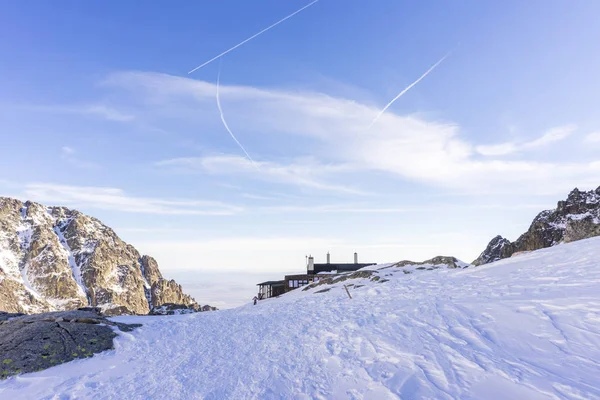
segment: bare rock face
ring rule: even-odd
[[[174,281],[168,281],[163,278],[154,259],[140,254],[134,247],[122,241],[113,230],[96,219],[79,212],[62,207],[47,207],[31,202],[22,203],[18,200],[0,197],[0,310],[11,312],[36,313],[40,312],[70,310],[85,306],[98,306],[105,314],[147,314],[151,307],[169,303],[189,305],[196,304],[193,298],[184,294],[182,288]]]
[[[576,187],[568,196],[566,200],[558,202],[556,209],[543,211],[536,216],[527,232],[521,235],[516,241],[511,243],[499,236],[493,239],[485,250],[473,264],[480,265],[509,257],[516,253],[536,250],[553,246],[560,243],[580,240],[600,235],[600,187],[595,190],[581,193]]]
[[[490,241],[487,247],[480,255],[472,264],[476,266],[497,261],[504,258],[510,257],[513,251],[511,242],[499,235]]]
[[[196,303],[194,299],[188,295],[184,294],[180,285],[173,280],[166,280],[162,279],[157,281],[153,284],[151,289],[152,303],[153,307],[168,303],[180,304],[188,306]]]
[[[600,224],[595,221],[591,215],[587,215],[587,216],[581,219],[576,219],[567,221],[567,222],[564,234],[564,240],[566,243],[584,239],[596,236],[600,236]]]
[[[156,260],[150,256],[144,255],[140,260],[142,268],[142,272],[147,282],[151,286],[163,279],[163,277],[158,267]]]

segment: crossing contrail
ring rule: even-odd
[[[371,128],[375,123],[385,112],[392,104],[422,80],[450,55],[451,51],[445,55],[437,62],[432,66],[422,75],[416,80],[408,86],[403,90],[384,107],[372,121],[368,128]]]
[[[312,2],[280,20],[250,37],[229,49],[209,60],[188,72],[190,74],[203,67],[226,54],[239,47],[274,27],[297,14],[318,2],[320,0],[314,0]]]
[[[219,70],[217,80],[217,87],[216,98],[218,107],[220,114],[220,116],[224,126],[229,133],[232,138],[242,150],[250,161],[258,171],[259,167],[258,166],[235,136],[229,127],[224,117],[224,114],[221,106],[219,94],[220,82],[221,66],[219,66]]]

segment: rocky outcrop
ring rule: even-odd
[[[431,259],[421,262],[416,262],[408,260],[401,261],[391,266],[384,268],[398,267],[402,267],[410,265],[424,265],[439,266],[443,265],[449,268],[463,268],[469,265],[468,264],[454,257],[450,256],[438,256]]]
[[[79,358],[91,357],[96,353],[113,348],[113,338],[117,335],[110,326],[122,331],[129,331],[142,325],[130,325],[112,322],[99,314],[99,310],[90,310],[84,311],[80,310],[74,311],[46,313],[33,315],[18,315],[0,314],[0,379],[17,374],[38,371]]]
[[[149,314],[152,315],[178,315],[199,312],[214,311],[218,310],[218,308],[207,305],[200,307],[198,304],[194,303],[187,305],[181,304],[167,303],[152,308]]]
[[[181,286],[173,280],[166,280],[162,279],[155,282],[152,286],[151,290],[152,302],[152,306],[157,306],[168,303],[187,305],[191,305],[196,304],[195,300],[191,297],[183,293]]]
[[[510,241],[499,235],[492,239],[484,251],[480,255],[472,264],[476,266],[493,262],[505,258],[510,257],[513,252],[513,247]]]
[[[151,286],[160,281],[164,279],[158,267],[158,264],[155,259],[149,256],[145,255],[140,259],[140,262],[143,275],[146,280],[150,286]]]
[[[179,284],[164,279],[155,260],[151,257],[142,255],[132,246],[122,241],[113,230],[94,218],[79,212],[62,207],[48,207],[32,202],[23,203],[12,198],[0,198],[0,311],[32,313],[62,310],[70,310],[85,306],[100,307],[105,314],[147,314],[151,307],[169,303],[175,303],[187,306],[195,304],[194,299],[184,293]]]
[[[485,250],[472,264],[479,265],[495,261],[512,256],[515,253],[525,252],[550,247],[563,242],[570,242],[600,235],[600,186],[595,190],[585,192],[575,189],[569,194],[566,200],[558,202],[556,209],[543,211],[536,216],[528,230],[512,243],[502,237],[498,236],[492,240]]]
[[[588,238],[596,236],[600,236],[600,224],[590,215],[588,215],[583,218],[579,219],[575,219],[567,221],[567,222],[564,234],[564,242],[568,243],[571,242]]]

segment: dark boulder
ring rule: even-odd
[[[117,335],[111,326],[122,331],[129,331],[141,325],[132,325],[117,323],[110,321],[95,311],[77,311],[56,312],[18,316],[3,320],[0,324],[0,380],[13,375],[41,370],[76,359],[91,357],[95,354],[113,348],[113,338]]]
[[[9,320],[9,319],[25,315],[26,314],[20,313],[10,313],[2,311],[0,311],[0,322],[3,321]]]

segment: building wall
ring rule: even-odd
[[[299,287],[305,286],[314,282],[318,282],[319,279],[326,277],[327,276],[320,276],[312,274],[301,274],[299,275],[291,275],[285,276],[285,288],[286,292],[295,289]]]

